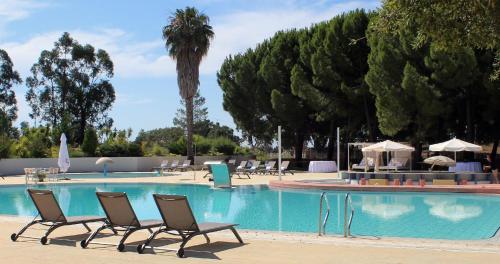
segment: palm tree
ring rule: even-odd
[[[193,159],[192,145],[193,139],[193,97],[197,94],[199,83],[199,66],[203,57],[207,54],[211,41],[214,37],[214,33],[209,23],[209,18],[205,14],[201,13],[194,7],[187,7],[183,10],[178,8],[175,12],[169,19],[169,23],[163,29],[163,38],[169,54],[176,62],[177,78],[180,94],[186,103],[187,135],[187,153],[188,159]]]

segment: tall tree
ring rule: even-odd
[[[199,82],[199,67],[203,57],[207,55],[210,43],[214,36],[214,32],[209,24],[209,18],[205,14],[201,13],[194,7],[187,7],[183,10],[179,8],[169,19],[168,25],[165,26],[162,31],[165,44],[170,56],[176,61],[177,77],[180,95],[186,101],[187,141],[187,155],[189,159],[193,159],[193,99],[198,90]]]
[[[36,120],[40,119],[49,123],[56,134],[55,139],[62,132],[68,133],[70,142],[76,142],[80,144],[83,142],[85,128],[89,126],[96,127],[111,126],[113,120],[107,115],[115,99],[114,86],[109,82],[113,74],[113,64],[107,52],[100,49],[96,51],[91,45],[81,45],[68,34],[64,33],[59,40],[55,42],[55,46],[51,51],[43,50],[39,59],[31,68],[31,75],[25,80],[29,89],[26,95],[27,100],[32,109],[30,116]]]
[[[206,99],[200,95],[199,90],[193,98],[193,117],[194,133],[199,135],[198,127],[201,126],[208,121],[208,109],[205,105]],[[174,126],[180,127],[187,132],[187,122],[186,107],[185,109],[186,104],[185,100],[181,99],[181,105],[184,105],[184,108],[177,109],[176,115],[173,121]]]
[[[22,81],[17,71],[13,70],[13,64],[9,56],[6,51],[0,49],[0,118],[4,119],[0,124],[0,133],[10,134],[10,130],[12,126],[12,122],[17,118],[17,110],[15,93],[12,89],[14,85],[22,83]]]
[[[17,118],[17,110],[15,93],[12,89],[13,85],[21,83],[21,79],[17,71],[13,70],[13,64],[6,51],[0,49],[0,158],[4,158],[8,156],[11,143],[11,138],[13,134],[12,122]]]

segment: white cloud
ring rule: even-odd
[[[48,3],[41,3],[40,1],[26,0],[0,0],[0,23],[4,22],[4,23],[18,20],[23,19],[29,17],[32,12],[38,9],[48,6]]]
[[[67,30],[73,38],[77,40],[82,44],[90,44],[97,49],[104,49],[109,53],[115,66],[115,77],[143,77],[175,75],[175,64],[165,53],[161,39],[152,41],[140,42],[134,41],[132,35],[127,33],[120,29],[103,29],[88,31],[78,30]],[[64,30],[39,34],[23,42],[16,42],[0,43],[0,48],[5,49],[14,62],[16,69],[25,77],[29,75],[29,69],[37,60],[42,50],[47,50],[53,48],[54,44],[61,35]],[[164,53],[166,55],[161,55],[160,51]]]
[[[63,31],[67,31],[81,43],[88,43],[97,48],[104,49],[109,52],[114,63],[116,77],[134,78],[175,76],[175,63],[168,57],[164,48],[164,41],[160,38],[144,41],[134,40],[134,36],[120,29],[112,28],[85,30],[77,29],[48,32],[37,35],[23,42],[0,43],[0,48],[5,48],[13,60],[18,70],[25,76],[29,73],[29,69],[36,60],[43,49],[49,49],[53,47],[53,43],[59,38]],[[272,36],[276,32],[283,29],[300,28],[328,19],[340,13],[357,8],[374,8],[380,5],[378,1],[352,1],[333,5],[321,11],[295,8],[280,10],[258,11],[242,11],[219,17],[213,17],[213,25],[216,36],[212,44],[207,57],[202,63],[200,71],[205,75],[213,75],[220,67],[224,59],[230,54],[241,52]]]

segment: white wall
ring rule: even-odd
[[[161,163],[162,160],[179,160],[180,163],[187,158],[184,156],[171,156],[167,157],[112,157],[113,163],[109,165],[109,171],[124,172],[144,172],[151,171],[153,167],[158,167]],[[27,158],[23,159],[4,159],[0,160],[0,175],[17,175],[24,174],[24,168],[40,168],[57,167],[57,158]],[[68,172],[93,172],[102,171],[102,166],[94,165],[98,157],[87,157],[85,158],[70,158],[71,166]],[[224,160],[230,156],[197,156],[195,159],[195,165],[201,165],[208,160]],[[237,160],[238,162],[244,159],[251,159],[243,156],[233,156],[232,158]]]

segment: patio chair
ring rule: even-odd
[[[181,171],[185,171],[189,169],[190,167],[191,169],[191,160],[184,160],[184,161],[181,165],[177,167],[177,170]]]
[[[264,168],[263,168],[259,170],[258,171],[258,172],[263,174],[264,175],[269,173],[270,175],[274,169],[275,165],[276,165],[276,161],[270,161],[266,163]]]
[[[13,233],[10,240],[15,241],[30,227],[36,224],[47,226],[50,227],[40,239],[40,243],[44,245],[47,244],[48,236],[55,230],[60,227],[65,226],[81,224],[86,228],[89,233],[91,230],[87,224],[94,222],[104,222],[106,218],[97,216],[86,216],[66,217],[62,211],[52,191],[48,190],[40,190],[28,189],[27,191],[35,206],[38,212],[37,216],[17,233]]]
[[[118,231],[124,231],[123,237],[119,242],[116,249],[121,252],[125,247],[125,240],[136,231],[148,229],[150,233],[153,233],[152,228],[160,227],[162,225],[162,221],[158,220],[139,220],[134,211],[126,194],[121,192],[97,192],[96,194],[101,205],[106,215],[106,220],[104,224],[93,232],[87,239],[81,241],[80,244],[82,248],[86,248],[91,241],[102,231],[106,229],[111,229],[116,235]]]
[[[407,158],[391,158],[387,166],[380,166],[379,169],[382,170],[393,170],[397,171],[403,169],[407,167],[407,164],[409,159]]]
[[[246,169],[245,170],[244,174],[250,179],[250,174],[256,174],[258,172],[261,161],[254,161],[251,163],[251,167]]]
[[[290,161],[286,160],[287,161],[282,161],[281,166],[281,172],[284,174],[282,175],[286,175],[286,173],[290,173],[290,174],[294,175],[294,171],[293,170],[289,170],[289,167]],[[279,173],[278,169],[273,169],[270,171],[274,174],[278,174]]]
[[[239,165],[237,166],[235,170],[236,172],[237,173],[244,172],[245,169],[247,164],[247,161],[241,161]]]
[[[177,169],[179,165],[179,161],[177,160],[173,160],[171,164],[169,165],[171,166],[167,166],[164,170],[169,171],[173,171]]]
[[[138,253],[143,253],[145,248],[151,243],[158,234],[166,232],[176,231],[178,235],[182,238],[182,242],[176,254],[181,258],[185,256],[184,248],[189,241],[194,237],[199,235],[203,235],[209,244],[210,240],[207,234],[224,230],[231,230],[239,242],[240,243],[244,243],[235,228],[236,224],[206,222],[208,223],[197,223],[186,196],[174,195],[166,195],[154,194],[153,196],[163,220],[163,225],[153,233],[150,236],[145,242],[137,247]]]
[[[375,165],[374,159],[371,157],[363,157],[363,159],[357,164],[353,164],[351,168],[353,169],[351,170],[360,170],[364,171],[374,169]]]

